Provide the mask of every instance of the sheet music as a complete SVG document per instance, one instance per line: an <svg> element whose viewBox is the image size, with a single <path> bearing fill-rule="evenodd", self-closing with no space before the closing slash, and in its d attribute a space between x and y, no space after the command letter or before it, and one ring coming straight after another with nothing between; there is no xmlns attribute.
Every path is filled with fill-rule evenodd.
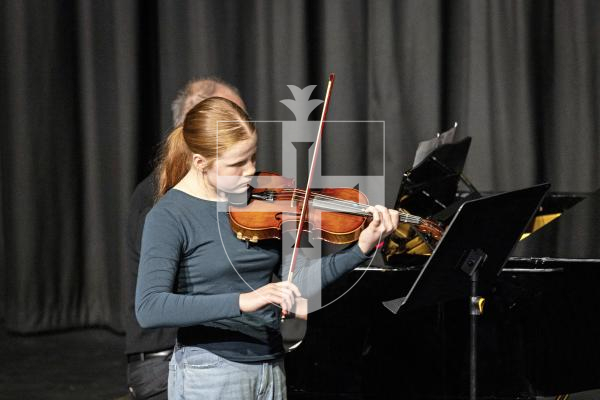
<svg viewBox="0 0 600 400"><path fill-rule="evenodd" d="M451 143L454 141L454 137L457 126L457 122L455 122L454 126L450 129L442 133L438 133L436 137L427 141L423 141L419 143L416 151L415 158L413 163L413 167L420 163L424 159L434 150L438 147L444 144Z"/></svg>

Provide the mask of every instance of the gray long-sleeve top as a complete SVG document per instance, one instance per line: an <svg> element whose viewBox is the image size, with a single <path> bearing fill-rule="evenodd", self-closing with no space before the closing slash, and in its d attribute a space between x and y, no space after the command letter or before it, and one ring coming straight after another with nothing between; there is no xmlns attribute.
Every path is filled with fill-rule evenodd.
<svg viewBox="0 0 600 400"><path fill-rule="evenodd" d="M178 340L184 344L198 345L233 361L250 362L282 357L283 352L279 327L279 309L273 305L251 313L242 313L239 308L239 295L270 283L273 273L281 274L281 245L279 241L272 240L249 246L236 238L230 226L227 214L219 211L219 203L197 198L173 188L165 194L149 213L145 221L136 294L136 315L142 327L179 327ZM369 258L355 245L347 249L323 258L319 272L322 285L326 285ZM311 268L300 268L299 280L309 277Z"/></svg>

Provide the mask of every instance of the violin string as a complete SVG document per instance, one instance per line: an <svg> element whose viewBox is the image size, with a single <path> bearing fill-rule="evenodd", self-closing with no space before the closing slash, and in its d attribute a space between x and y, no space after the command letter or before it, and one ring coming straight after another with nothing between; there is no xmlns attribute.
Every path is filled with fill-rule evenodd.
<svg viewBox="0 0 600 400"><path fill-rule="evenodd" d="M349 200L341 199L316 193L311 193L311 198L338 204L342 206L346 206L348 210L364 212L368 206L360 203L354 202ZM294 199L295 193L297 191L294 191L294 195L292 196L292 200ZM302 195L300 198L301 199L305 198Z"/></svg>
<svg viewBox="0 0 600 400"><path fill-rule="evenodd" d="M342 201L338 201L324 198L320 198L316 195L311 196L313 203L315 207L322 208L326 208L333 211L337 211L341 212L357 214L364 216L368 216L371 214L367 212L361 207L356 207L352 204L346 204ZM286 195L281 196L277 196L279 200L286 200L290 199L295 200L296 198L292 196ZM302 196L297 200L302 200L304 196Z"/></svg>
<svg viewBox="0 0 600 400"><path fill-rule="evenodd" d="M317 193L311 193L311 197L319 200L337 204L341 207L349 207L338 211L349 213L359 213L365 216L371 215L365 211L370 206L348 200L342 199ZM423 222L423 218L399 210L395 210L399 212L401 222L404 222L416 224L420 224ZM292 192L291 201L293 202L296 198L296 193L299 192L305 194L305 191L296 188L292 189L283 188L281 192ZM303 195L298 198L303 201Z"/></svg>
<svg viewBox="0 0 600 400"><path fill-rule="evenodd" d="M366 212L367 205L352 201L315 193L311 193L311 197L318 200L335 204L344 209L337 209L337 211L349 213L358 213L366 216L371 214ZM398 211L402 222L417 224L422 223L422 218L402 211ZM306 192L298 189L283 189L282 191L287 193L292 192L291 200L294 201L296 198L296 192ZM298 199L304 199L301 195ZM330 209L336 211L335 207ZM322 206L323 209L328 207Z"/></svg>
<svg viewBox="0 0 600 400"><path fill-rule="evenodd" d="M351 200L340 199L335 197L324 195L316 193L312 193L313 198L314 197L331 200L332 202L341 203L339 204L345 203L349 205L356 206L361 206L361 211L365 212L365 210L370 206L360 203L351 201ZM422 220L422 218L400 210L397 210L401 216L409 217L413 217L416 222ZM283 189L284 192L290 189ZM296 191L294 189L294 194ZM303 192L305 191L297 190Z"/></svg>
<svg viewBox="0 0 600 400"><path fill-rule="evenodd" d="M340 212L357 213L357 209L354 207L359 206L358 213L365 215L371 215L365 211L368 206L348 200L340 199L333 197L317 194L312 194L312 197L318 199L322 201L327 201L331 203L336 203L342 207L349 206L343 210L339 210ZM419 224L422 222L422 218L402 211L398 211L400 215L401 222L413 223L414 224Z"/></svg>
<svg viewBox="0 0 600 400"><path fill-rule="evenodd" d="M350 205L356 206L360 206L361 208L365 209L369 206L367 205L349 200L342 199L317 193L311 193L312 196L324 199L329 199L332 201L340 203L346 203ZM294 193L297 191L303 193L301 194L305 194L305 190L299 190L293 189ZM289 189L283 189L284 192L291 190Z"/></svg>

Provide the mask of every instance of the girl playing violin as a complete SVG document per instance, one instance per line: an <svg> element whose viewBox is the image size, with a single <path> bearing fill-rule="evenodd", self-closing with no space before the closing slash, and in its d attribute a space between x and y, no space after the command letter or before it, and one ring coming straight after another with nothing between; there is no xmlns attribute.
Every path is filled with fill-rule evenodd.
<svg viewBox="0 0 600 400"><path fill-rule="evenodd" d="M246 191L251 177L255 174L255 158L258 138L254 124L240 107L225 98L214 97L202 101L189 111L183 123L171 133L164 144L160 164L158 200L145 221L136 294L136 314L141 327L179 327L176 346L170 364L168 395L170 399L286 399L286 389L280 321L281 310L292 310L301 290L292 282L272 282L273 273L281 275L281 244L272 239L250 245L237 239L231 229L222 229L229 224L226 213L218 212L218 206L227 200L229 195ZM364 262L380 240L391 233L398 224L398 215L381 206L373 206L368 209L372 214L372 220L362 232L355 245L321 259L323 286Z"/></svg>

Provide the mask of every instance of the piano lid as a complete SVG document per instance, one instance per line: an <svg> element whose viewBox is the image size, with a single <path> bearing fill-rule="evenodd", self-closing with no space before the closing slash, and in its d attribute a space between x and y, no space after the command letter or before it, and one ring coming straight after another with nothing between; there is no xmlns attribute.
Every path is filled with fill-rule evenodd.
<svg viewBox="0 0 600 400"><path fill-rule="evenodd" d="M600 260L600 188L593 193L574 196L565 196L565 202L575 203L577 197L584 197L581 201L564 211L561 216L533 233L528 237L518 243L513 252L512 257L540 257L574 259L593 259Z"/></svg>

